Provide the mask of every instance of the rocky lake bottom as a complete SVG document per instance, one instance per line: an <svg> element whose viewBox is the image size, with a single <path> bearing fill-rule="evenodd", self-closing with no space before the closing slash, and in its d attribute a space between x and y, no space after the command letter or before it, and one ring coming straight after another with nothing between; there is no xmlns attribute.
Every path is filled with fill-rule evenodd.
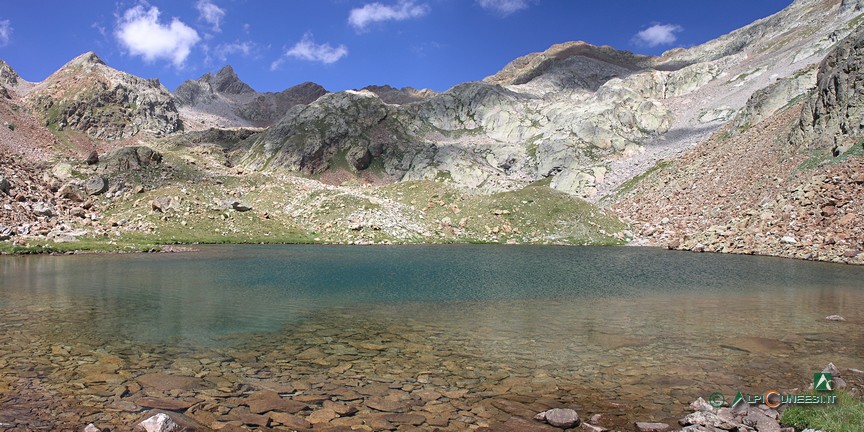
<svg viewBox="0 0 864 432"><path fill-rule="evenodd" d="M494 430L525 430L533 415L550 408L575 408L584 419L599 413L599 426L631 431L635 421L662 421L674 425L694 399L720 391L730 400L737 391L757 393L807 388L808 380L829 361L844 369L864 367L864 268L757 257L693 254L652 249L471 246L400 247L224 246L184 254L10 257L0 261L0 430L77 431L90 422L113 431L129 430L151 408L181 412L205 426L223 430L468 430L488 427ZM846 322L825 321L832 314L842 315Z"/></svg>

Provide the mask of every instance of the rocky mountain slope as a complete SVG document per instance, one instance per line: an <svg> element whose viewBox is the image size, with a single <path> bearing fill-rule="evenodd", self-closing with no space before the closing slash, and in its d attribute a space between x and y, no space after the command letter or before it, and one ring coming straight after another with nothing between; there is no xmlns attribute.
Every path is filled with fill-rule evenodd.
<svg viewBox="0 0 864 432"><path fill-rule="evenodd" d="M207 73L197 80L184 82L175 90L174 95L184 119L192 128L211 127L266 127L276 123L292 106L309 104L328 92L318 84L306 82L277 93L259 93L239 79L231 66L226 66L214 75Z"/></svg>
<svg viewBox="0 0 864 432"><path fill-rule="evenodd" d="M754 95L736 120L680 158L659 164L612 206L614 210L631 220L642 242L689 250L765 254L843 262L864 263L864 232L860 219L864 210L864 127L864 27L859 27L823 60L818 68L817 86L798 99L792 99L774 114L758 120L748 116L775 93L785 96L788 83L780 82Z"/></svg>

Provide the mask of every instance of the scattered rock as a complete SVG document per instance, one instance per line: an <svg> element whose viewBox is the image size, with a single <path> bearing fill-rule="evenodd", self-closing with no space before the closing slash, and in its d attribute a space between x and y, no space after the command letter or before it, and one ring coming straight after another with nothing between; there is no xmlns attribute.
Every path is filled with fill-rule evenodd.
<svg viewBox="0 0 864 432"><path fill-rule="evenodd" d="M103 193L108 190L108 184L107 180L103 177L99 176L92 176L87 179L84 183L84 188L88 195L98 195Z"/></svg>
<svg viewBox="0 0 864 432"><path fill-rule="evenodd" d="M832 363L834 362L829 362L826 366L822 371L824 373L828 373L832 374L832 377L838 377L841 375L840 370Z"/></svg>

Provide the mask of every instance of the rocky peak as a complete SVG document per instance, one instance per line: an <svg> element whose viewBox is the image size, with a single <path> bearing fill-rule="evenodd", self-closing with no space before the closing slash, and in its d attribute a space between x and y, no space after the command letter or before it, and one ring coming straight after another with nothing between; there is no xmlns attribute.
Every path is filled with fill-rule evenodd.
<svg viewBox="0 0 864 432"><path fill-rule="evenodd" d="M247 84L241 81L230 65L226 65L214 76L207 74L201 78L209 82L215 91L226 94L233 94L254 93L255 91Z"/></svg>
<svg viewBox="0 0 864 432"><path fill-rule="evenodd" d="M94 51L90 51L76 57L67 64L70 65L81 65L94 64L105 65L105 63Z"/></svg>
<svg viewBox="0 0 864 432"><path fill-rule="evenodd" d="M652 66L655 58L648 56L638 55L628 51L620 51L608 46L596 46L580 41L555 44L543 52L528 54L510 62L500 72L484 79L486 83L504 85L514 85L525 84L540 76L558 68L568 69L579 76L581 69L593 74L598 65L605 65L609 70L618 69L633 71L643 69ZM598 77L585 84L595 89L609 77ZM593 63L596 65L588 67L575 64L574 60Z"/></svg>
<svg viewBox="0 0 864 432"><path fill-rule="evenodd" d="M15 70L4 61L0 59L0 86L14 86L18 84L19 77Z"/></svg>

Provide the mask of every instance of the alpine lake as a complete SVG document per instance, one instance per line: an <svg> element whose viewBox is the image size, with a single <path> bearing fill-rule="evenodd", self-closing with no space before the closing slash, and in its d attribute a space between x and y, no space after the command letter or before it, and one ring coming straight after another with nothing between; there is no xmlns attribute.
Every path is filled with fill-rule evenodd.
<svg viewBox="0 0 864 432"><path fill-rule="evenodd" d="M154 408L180 412L213 429L292 430L314 425L314 430L469 430L506 423L512 416L527 419L548 408L575 408L584 419L600 413L600 426L633 431L633 421L661 421L675 426L691 401L720 391L730 401L737 391L754 394L806 388L814 373L831 361L841 368L864 367L864 268L766 257L687 253L648 248L467 245L463 246L202 246L194 253L88 255L0 257L0 430L80 431L88 422L113 431L130 430L143 413ZM845 322L826 321L826 315L843 315Z"/></svg>

